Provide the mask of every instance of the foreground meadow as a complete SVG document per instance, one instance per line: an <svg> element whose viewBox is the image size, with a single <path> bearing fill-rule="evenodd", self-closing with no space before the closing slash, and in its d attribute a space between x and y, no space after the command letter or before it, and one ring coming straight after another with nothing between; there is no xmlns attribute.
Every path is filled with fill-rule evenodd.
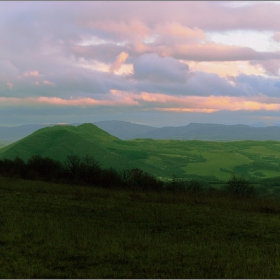
<svg viewBox="0 0 280 280"><path fill-rule="evenodd" d="M180 194L132 191L126 190L109 190L92 187L61 185L36 181L28 181L0 177L0 278L7 278L280 278L280 237L279 222L280 204L276 201L258 198L243 199L223 196L214 192L205 194Z"/></svg>

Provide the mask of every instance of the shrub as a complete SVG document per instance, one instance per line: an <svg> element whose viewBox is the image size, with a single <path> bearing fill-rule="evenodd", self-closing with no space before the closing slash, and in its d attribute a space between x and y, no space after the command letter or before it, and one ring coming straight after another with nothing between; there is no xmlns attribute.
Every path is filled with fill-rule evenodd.
<svg viewBox="0 0 280 280"><path fill-rule="evenodd" d="M200 193L204 191L202 183L198 182L200 181L195 180L191 180L187 182L186 186L186 190L193 193Z"/></svg>
<svg viewBox="0 0 280 280"><path fill-rule="evenodd" d="M125 170L122 173L122 177L123 185L127 187L134 188L138 188L144 190L158 190L162 189L163 183L155 178L151 175L138 168L133 168L135 169Z"/></svg>
<svg viewBox="0 0 280 280"><path fill-rule="evenodd" d="M173 192L179 192L177 191L181 192L186 190L186 181L179 179L176 178L174 174L172 180L169 181L165 183L166 190Z"/></svg>
<svg viewBox="0 0 280 280"><path fill-rule="evenodd" d="M118 187L116 186L121 186L122 181L121 176L116 170L111 167L110 168L101 170L101 174L99 184L104 187L109 188Z"/></svg>
<svg viewBox="0 0 280 280"><path fill-rule="evenodd" d="M69 155L66 160L65 167L66 171L71 179L72 179L76 180L78 177L78 175L80 167L81 160L80 159L77 155Z"/></svg>
<svg viewBox="0 0 280 280"><path fill-rule="evenodd" d="M28 172L28 174L29 178L34 179L40 179L44 180L51 181L60 177L63 168L61 163L60 162L50 158L37 155L31 157L28 161L26 165Z"/></svg>
<svg viewBox="0 0 280 280"><path fill-rule="evenodd" d="M227 183L224 189L227 192L236 196L243 197L248 197L255 196L256 192L255 193L255 189L249 181L242 177L239 177L234 175Z"/></svg>
<svg viewBox="0 0 280 280"><path fill-rule="evenodd" d="M79 179L85 183L90 185L97 184L100 182L100 178L101 170L102 170L99 163L95 160L92 156L86 155L80 163L79 166Z"/></svg>
<svg viewBox="0 0 280 280"><path fill-rule="evenodd" d="M6 159L1 160L0 163L0 171L1 175L15 177L25 178L27 173L25 163L21 158L17 157L14 160Z"/></svg>

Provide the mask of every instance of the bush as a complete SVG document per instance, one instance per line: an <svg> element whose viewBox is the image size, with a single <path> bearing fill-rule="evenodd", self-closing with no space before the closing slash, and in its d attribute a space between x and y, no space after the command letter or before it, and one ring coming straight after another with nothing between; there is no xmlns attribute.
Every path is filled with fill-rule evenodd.
<svg viewBox="0 0 280 280"><path fill-rule="evenodd" d="M186 190L186 181L179 179L176 178L174 174L172 180L169 181L165 184L166 190L176 193L174 192L181 192Z"/></svg>
<svg viewBox="0 0 280 280"><path fill-rule="evenodd" d="M48 181L52 181L54 179L61 177L61 173L63 169L62 165L60 162L47 157L44 157L37 155L31 157L28 161L26 165L26 167L28 171L28 177L31 179L40 179Z"/></svg>
<svg viewBox="0 0 280 280"><path fill-rule="evenodd" d="M104 187L109 188L117 187L121 186L122 181L121 176L116 170L111 167L107 169L103 169L101 172L100 180L99 184Z"/></svg>
<svg viewBox="0 0 280 280"><path fill-rule="evenodd" d="M122 173L122 177L123 185L127 187L134 188L138 188L142 190L158 190L162 189L163 183L155 178L151 175L138 168L133 168L135 169L125 170Z"/></svg>
<svg viewBox="0 0 280 280"><path fill-rule="evenodd" d="M1 175L13 177L26 178L26 176L27 172L25 163L21 158L17 157L14 160L6 159L1 160L0 163L0 171Z"/></svg>
<svg viewBox="0 0 280 280"><path fill-rule="evenodd" d="M81 161L79 157L75 155L69 155L66 160L65 167L66 171L68 174L69 178L71 178L73 180L77 180L78 178L78 174L80 170L80 165Z"/></svg>
<svg viewBox="0 0 280 280"><path fill-rule="evenodd" d="M97 184L100 182L100 178L101 170L102 170L99 163L92 157L88 155L86 155L80 163L79 166L79 179L85 183L90 185Z"/></svg>
<svg viewBox="0 0 280 280"><path fill-rule="evenodd" d="M186 186L186 190L193 193L200 193L204 191L202 183L198 182L200 181L195 180L191 180L187 182Z"/></svg>
<svg viewBox="0 0 280 280"><path fill-rule="evenodd" d="M250 197L255 196L256 192L254 187L253 187L251 183L242 177L239 177L234 175L227 183L227 184L224 189L227 192L235 196L244 197Z"/></svg>

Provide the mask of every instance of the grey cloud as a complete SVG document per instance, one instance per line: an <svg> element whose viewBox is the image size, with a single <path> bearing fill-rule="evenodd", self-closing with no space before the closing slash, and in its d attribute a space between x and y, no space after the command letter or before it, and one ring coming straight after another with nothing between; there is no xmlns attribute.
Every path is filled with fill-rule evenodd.
<svg viewBox="0 0 280 280"><path fill-rule="evenodd" d="M141 92L160 93L171 95L182 95L191 96L189 95L206 96L214 95L219 96L241 96L247 94L242 89L232 85L228 82L226 78L222 78L215 74L200 72L188 72L188 77L184 82L173 80L168 83L162 83L161 81L147 80L138 80L137 83L131 83L137 90L137 92Z"/></svg>
<svg viewBox="0 0 280 280"><path fill-rule="evenodd" d="M268 75L275 76L279 76L280 60L280 59L269 59L265 60L254 60L250 62L250 64L255 65L259 65L263 67Z"/></svg>
<svg viewBox="0 0 280 280"><path fill-rule="evenodd" d="M178 82L180 83L186 81L187 73L189 69L188 65L185 64L178 61L173 58L169 57L160 57L156 54L146 54L141 56L135 61L134 66L134 73L133 78L138 80L149 80L155 82L164 82L162 83L171 82Z"/></svg>
<svg viewBox="0 0 280 280"><path fill-rule="evenodd" d="M270 97L280 97L279 88L279 80L277 80L270 78L265 78L261 76L251 75L240 74L240 75L236 77L236 87L242 90L247 94L245 95L251 96L260 94L260 93Z"/></svg>
<svg viewBox="0 0 280 280"><path fill-rule="evenodd" d="M93 60L102 62L107 63L113 63L115 60L117 55L126 49L122 46L119 46L115 44L109 43L103 43L105 44L91 45L85 46L75 45L71 46L71 50L75 57L78 59L82 58L88 60Z"/></svg>
<svg viewBox="0 0 280 280"><path fill-rule="evenodd" d="M0 77L2 78L6 76L6 74L9 78L11 76L13 77L17 76L19 74L19 70L11 61L7 59L2 59L4 60L0 60Z"/></svg>

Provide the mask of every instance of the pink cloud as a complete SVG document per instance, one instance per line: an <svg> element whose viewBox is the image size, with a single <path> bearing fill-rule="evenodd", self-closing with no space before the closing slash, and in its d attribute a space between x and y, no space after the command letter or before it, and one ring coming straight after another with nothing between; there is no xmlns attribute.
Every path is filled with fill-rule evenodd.
<svg viewBox="0 0 280 280"><path fill-rule="evenodd" d="M39 71L35 70L36 71L27 71L22 74L23 77L39 77L40 76Z"/></svg>
<svg viewBox="0 0 280 280"><path fill-rule="evenodd" d="M174 112L180 113L184 112L188 112L205 113L212 113L218 111L217 109L212 109L196 108L156 108L157 111Z"/></svg>
<svg viewBox="0 0 280 280"><path fill-rule="evenodd" d="M47 81L49 80L44 80L43 83L45 85L54 86L57 85L53 82Z"/></svg>
<svg viewBox="0 0 280 280"><path fill-rule="evenodd" d="M224 1L144 1L114 2L112 0L109 4L106 2L83 2L83 5L72 3L67 3L67 10L72 12L72 17L76 16L82 24L84 23L88 24L94 15L94 20L100 22L109 17L111 22L117 21L124 22L141 21L147 23L148 26L151 27L160 22L172 22L176 21L191 28L197 27L201 29L214 30L243 29L257 29L261 31L265 30L279 30L280 26L279 18L280 10L280 5L273 3L266 3L253 1L251 5L236 8L224 5ZM78 16L72 11L76 9L80 15ZM104 21L104 26L108 23ZM92 11L99 11L95 13Z"/></svg>
<svg viewBox="0 0 280 280"><path fill-rule="evenodd" d="M100 21L91 21L86 25L89 27L93 29L97 29L112 33L117 35L122 39L126 39L130 38L139 39L146 38L144 37L149 36L150 32L149 28L141 21L137 20L130 20L126 22L124 21L118 21L108 20L110 19L104 20L104 19Z"/></svg>
<svg viewBox="0 0 280 280"><path fill-rule="evenodd" d="M0 101L1 105L10 106L17 106L26 105L30 106L44 105L67 106L87 107L94 106L138 106L139 104L138 102L133 100L127 96L123 98L114 100L98 100L90 98L63 99L58 97L36 97L38 98L32 97L23 98L9 97L0 97Z"/></svg>
<svg viewBox="0 0 280 280"><path fill-rule="evenodd" d="M204 44L174 44L171 41L170 44L154 46L152 46L148 49L150 53L151 51L161 54L163 56L171 56L178 59L197 61L238 61L255 60L276 59L280 59L280 52L258 52L248 47L229 46L227 45L213 43L209 42Z"/></svg>
<svg viewBox="0 0 280 280"><path fill-rule="evenodd" d="M153 32L159 36L158 39L160 42L160 36L168 37L167 38L167 40L171 38L176 41L180 40L186 42L194 41L196 42L200 40L206 39L206 35L205 35L204 31L196 27L194 28L190 28L181 24L182 23L176 22L169 22L165 23L157 24L155 28L154 27Z"/></svg>
<svg viewBox="0 0 280 280"><path fill-rule="evenodd" d="M275 32L273 36L272 37L273 40L277 42L280 42L280 32Z"/></svg>
<svg viewBox="0 0 280 280"><path fill-rule="evenodd" d="M10 82L7 82L7 85L9 89L11 89L15 86Z"/></svg>
<svg viewBox="0 0 280 280"><path fill-rule="evenodd" d="M221 96L181 96L181 97L165 95L166 94L151 94L143 91L140 98L145 102L155 103L155 110L167 111L182 112L211 112L222 110L227 110L232 111L243 110L256 111L261 110L276 111L280 110L280 98L275 98L271 99L265 96L258 96L254 98L239 97Z"/></svg>
<svg viewBox="0 0 280 280"><path fill-rule="evenodd" d="M277 76L279 75L280 61L280 59L267 59L269 60L253 61L249 62L253 65L258 65L262 67L268 75Z"/></svg>
<svg viewBox="0 0 280 280"><path fill-rule="evenodd" d="M127 59L129 55L125 52L121 52L117 57L114 63L111 65L110 70L112 72L119 70L122 65Z"/></svg>

